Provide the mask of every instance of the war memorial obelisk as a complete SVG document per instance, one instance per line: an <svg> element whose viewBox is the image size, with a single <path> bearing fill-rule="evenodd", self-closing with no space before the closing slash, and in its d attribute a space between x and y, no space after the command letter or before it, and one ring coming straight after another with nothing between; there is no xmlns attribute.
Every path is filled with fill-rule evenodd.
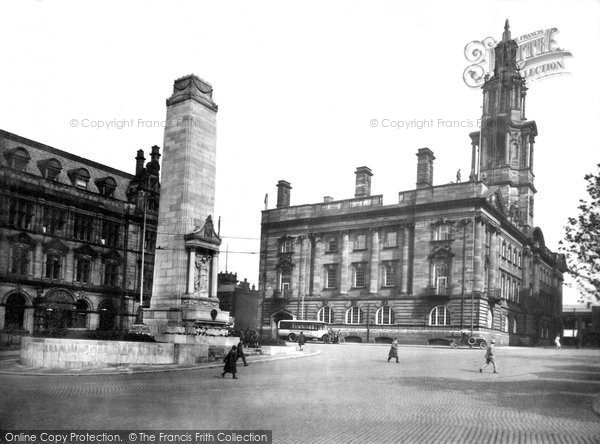
<svg viewBox="0 0 600 444"><path fill-rule="evenodd" d="M160 196L152 296L150 308L144 311L144 320L158 340L172 341L177 334L193 334L198 327L223 328L229 319L229 312L220 311L217 294L218 256L221 241L213 226L212 217L214 209L216 165L216 115L218 108L212 98L213 87L193 74L175 80L172 96L167 99L167 112L164 140Z"/></svg>

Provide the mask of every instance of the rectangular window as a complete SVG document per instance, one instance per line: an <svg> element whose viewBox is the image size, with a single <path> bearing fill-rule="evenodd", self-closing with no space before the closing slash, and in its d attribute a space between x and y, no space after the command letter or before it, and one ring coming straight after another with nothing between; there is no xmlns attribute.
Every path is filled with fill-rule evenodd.
<svg viewBox="0 0 600 444"><path fill-rule="evenodd" d="M77 258L76 277L76 281L83 283L90 283L91 265L91 260L84 258Z"/></svg>
<svg viewBox="0 0 600 444"><path fill-rule="evenodd" d="M105 265L104 281L104 285L111 286L118 286L118 263L114 262L107 262Z"/></svg>
<svg viewBox="0 0 600 444"><path fill-rule="evenodd" d="M435 240L449 240L450 238L450 225L446 224L440 224L442 225L437 225L435 231Z"/></svg>
<svg viewBox="0 0 600 444"><path fill-rule="evenodd" d="M325 276L326 279L325 286L326 289L332 289L337 287L337 266L331 266L331 265L326 267L326 271Z"/></svg>
<svg viewBox="0 0 600 444"><path fill-rule="evenodd" d="M9 224L16 228L23 229L27 230L32 228L32 223L34 208L33 203L19 199L11 199L10 203L9 212Z"/></svg>
<svg viewBox="0 0 600 444"><path fill-rule="evenodd" d="M395 263L386 263L384 267L384 285L387 287L393 287L397 285L397 268Z"/></svg>
<svg viewBox="0 0 600 444"><path fill-rule="evenodd" d="M333 238L329 238L326 245L327 250L326 251L331 253L332 252L337 252L338 250L338 241L337 237L331 237Z"/></svg>
<svg viewBox="0 0 600 444"><path fill-rule="evenodd" d="M285 271L280 273L280 282L279 289L282 295L283 296L287 296L291 294L291 274L289 271Z"/></svg>
<svg viewBox="0 0 600 444"><path fill-rule="evenodd" d="M365 287L366 277L366 272L364 264L354 264L353 269L353 283L353 287L357 288L361 288Z"/></svg>
<svg viewBox="0 0 600 444"><path fill-rule="evenodd" d="M62 258L60 255L49 253L46 259L46 270L45 277L50 279L57 280L61 278L61 272Z"/></svg>
<svg viewBox="0 0 600 444"><path fill-rule="evenodd" d="M365 250L366 248L366 235L364 234L359 234L355 236L354 245L354 250Z"/></svg>
<svg viewBox="0 0 600 444"><path fill-rule="evenodd" d="M397 247L397 232L393 231L395 232L387 232L384 247L389 248Z"/></svg>
<svg viewBox="0 0 600 444"><path fill-rule="evenodd" d="M11 267L11 272L15 274L21 275L25 275L29 274L30 254L30 250L26 248L19 246L13 246L12 250Z"/></svg>
<svg viewBox="0 0 600 444"><path fill-rule="evenodd" d="M279 248L279 252L282 253L288 253L293 252L293 239L291 238L285 238L280 241Z"/></svg>
<svg viewBox="0 0 600 444"><path fill-rule="evenodd" d="M116 247L119 243L119 224L113 221L103 220L102 223L102 239L104 239L104 244L108 246Z"/></svg>
<svg viewBox="0 0 600 444"><path fill-rule="evenodd" d="M93 237L93 230L94 218L86 215L79 214L75 214L74 216L73 235L75 239L86 241L92 241Z"/></svg>
<svg viewBox="0 0 600 444"><path fill-rule="evenodd" d="M56 235L60 235L65 221L65 211L59 208L53 207L44 207L43 226L45 230L45 234Z"/></svg>

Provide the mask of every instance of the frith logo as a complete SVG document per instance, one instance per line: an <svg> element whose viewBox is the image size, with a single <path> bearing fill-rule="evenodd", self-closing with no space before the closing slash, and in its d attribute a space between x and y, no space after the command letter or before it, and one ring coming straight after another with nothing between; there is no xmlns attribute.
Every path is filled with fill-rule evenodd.
<svg viewBox="0 0 600 444"><path fill-rule="evenodd" d="M528 81L535 81L555 75L568 74L564 59L572 56L571 52L558 47L554 37L558 32L558 28L551 28L540 30L520 36L514 39L518 45L518 49L516 57L518 66L524 78ZM493 72L494 64L494 51L497 41L490 36L479 41L475 40L467 44L464 49L465 58L471 64L463 71L463 79L466 85L472 88L478 88L484 83L486 74Z"/></svg>

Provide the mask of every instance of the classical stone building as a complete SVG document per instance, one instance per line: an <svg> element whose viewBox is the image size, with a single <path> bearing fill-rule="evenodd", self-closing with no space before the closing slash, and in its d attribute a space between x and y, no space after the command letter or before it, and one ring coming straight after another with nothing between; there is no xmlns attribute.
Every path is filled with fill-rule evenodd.
<svg viewBox="0 0 600 444"><path fill-rule="evenodd" d="M14 134L0 130L0 331L30 333L51 328L94 329L126 328L134 321L141 296L145 305L149 304L152 283L159 193L159 147L152 147L149 162L144 166L145 158L142 150L137 151L135 175L130 174ZM142 263L142 250L145 246L144 259Z"/></svg>
<svg viewBox="0 0 600 444"><path fill-rule="evenodd" d="M517 43L511 39L507 24L501 41L495 49L495 70L483 86L482 132L471 133L471 173L468 181L434 186L434 153L428 148L418 149L416 189L399 193L397 204L383 206L382 195L371 195L372 171L366 167L357 167L354 199L337 200L327 197L321 203L291 206L291 184L283 180L278 182L277 208L262 212L259 284L259 321L264 337L275 336L277 322L282 319L309 319L326 321L350 340L383 342L395 337L405 343L424 343L466 329L504 344L549 344L560 329L564 258L546 248L542 230L534 225L534 143L537 132L536 123L525 119L526 85L516 66Z"/></svg>

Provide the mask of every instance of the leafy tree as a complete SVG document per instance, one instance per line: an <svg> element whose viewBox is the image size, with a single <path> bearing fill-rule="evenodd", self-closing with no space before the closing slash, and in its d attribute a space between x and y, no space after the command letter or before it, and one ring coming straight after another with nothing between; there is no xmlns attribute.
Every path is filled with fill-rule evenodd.
<svg viewBox="0 0 600 444"><path fill-rule="evenodd" d="M587 182L587 190L590 200L581 200L578 208L580 212L577 218L570 217L565 228L565 240L560 242L561 248L566 254L569 273L574 277L583 299L592 300L600 300L600 164L598 164L599 170L596 174L588 174L583 177Z"/></svg>

